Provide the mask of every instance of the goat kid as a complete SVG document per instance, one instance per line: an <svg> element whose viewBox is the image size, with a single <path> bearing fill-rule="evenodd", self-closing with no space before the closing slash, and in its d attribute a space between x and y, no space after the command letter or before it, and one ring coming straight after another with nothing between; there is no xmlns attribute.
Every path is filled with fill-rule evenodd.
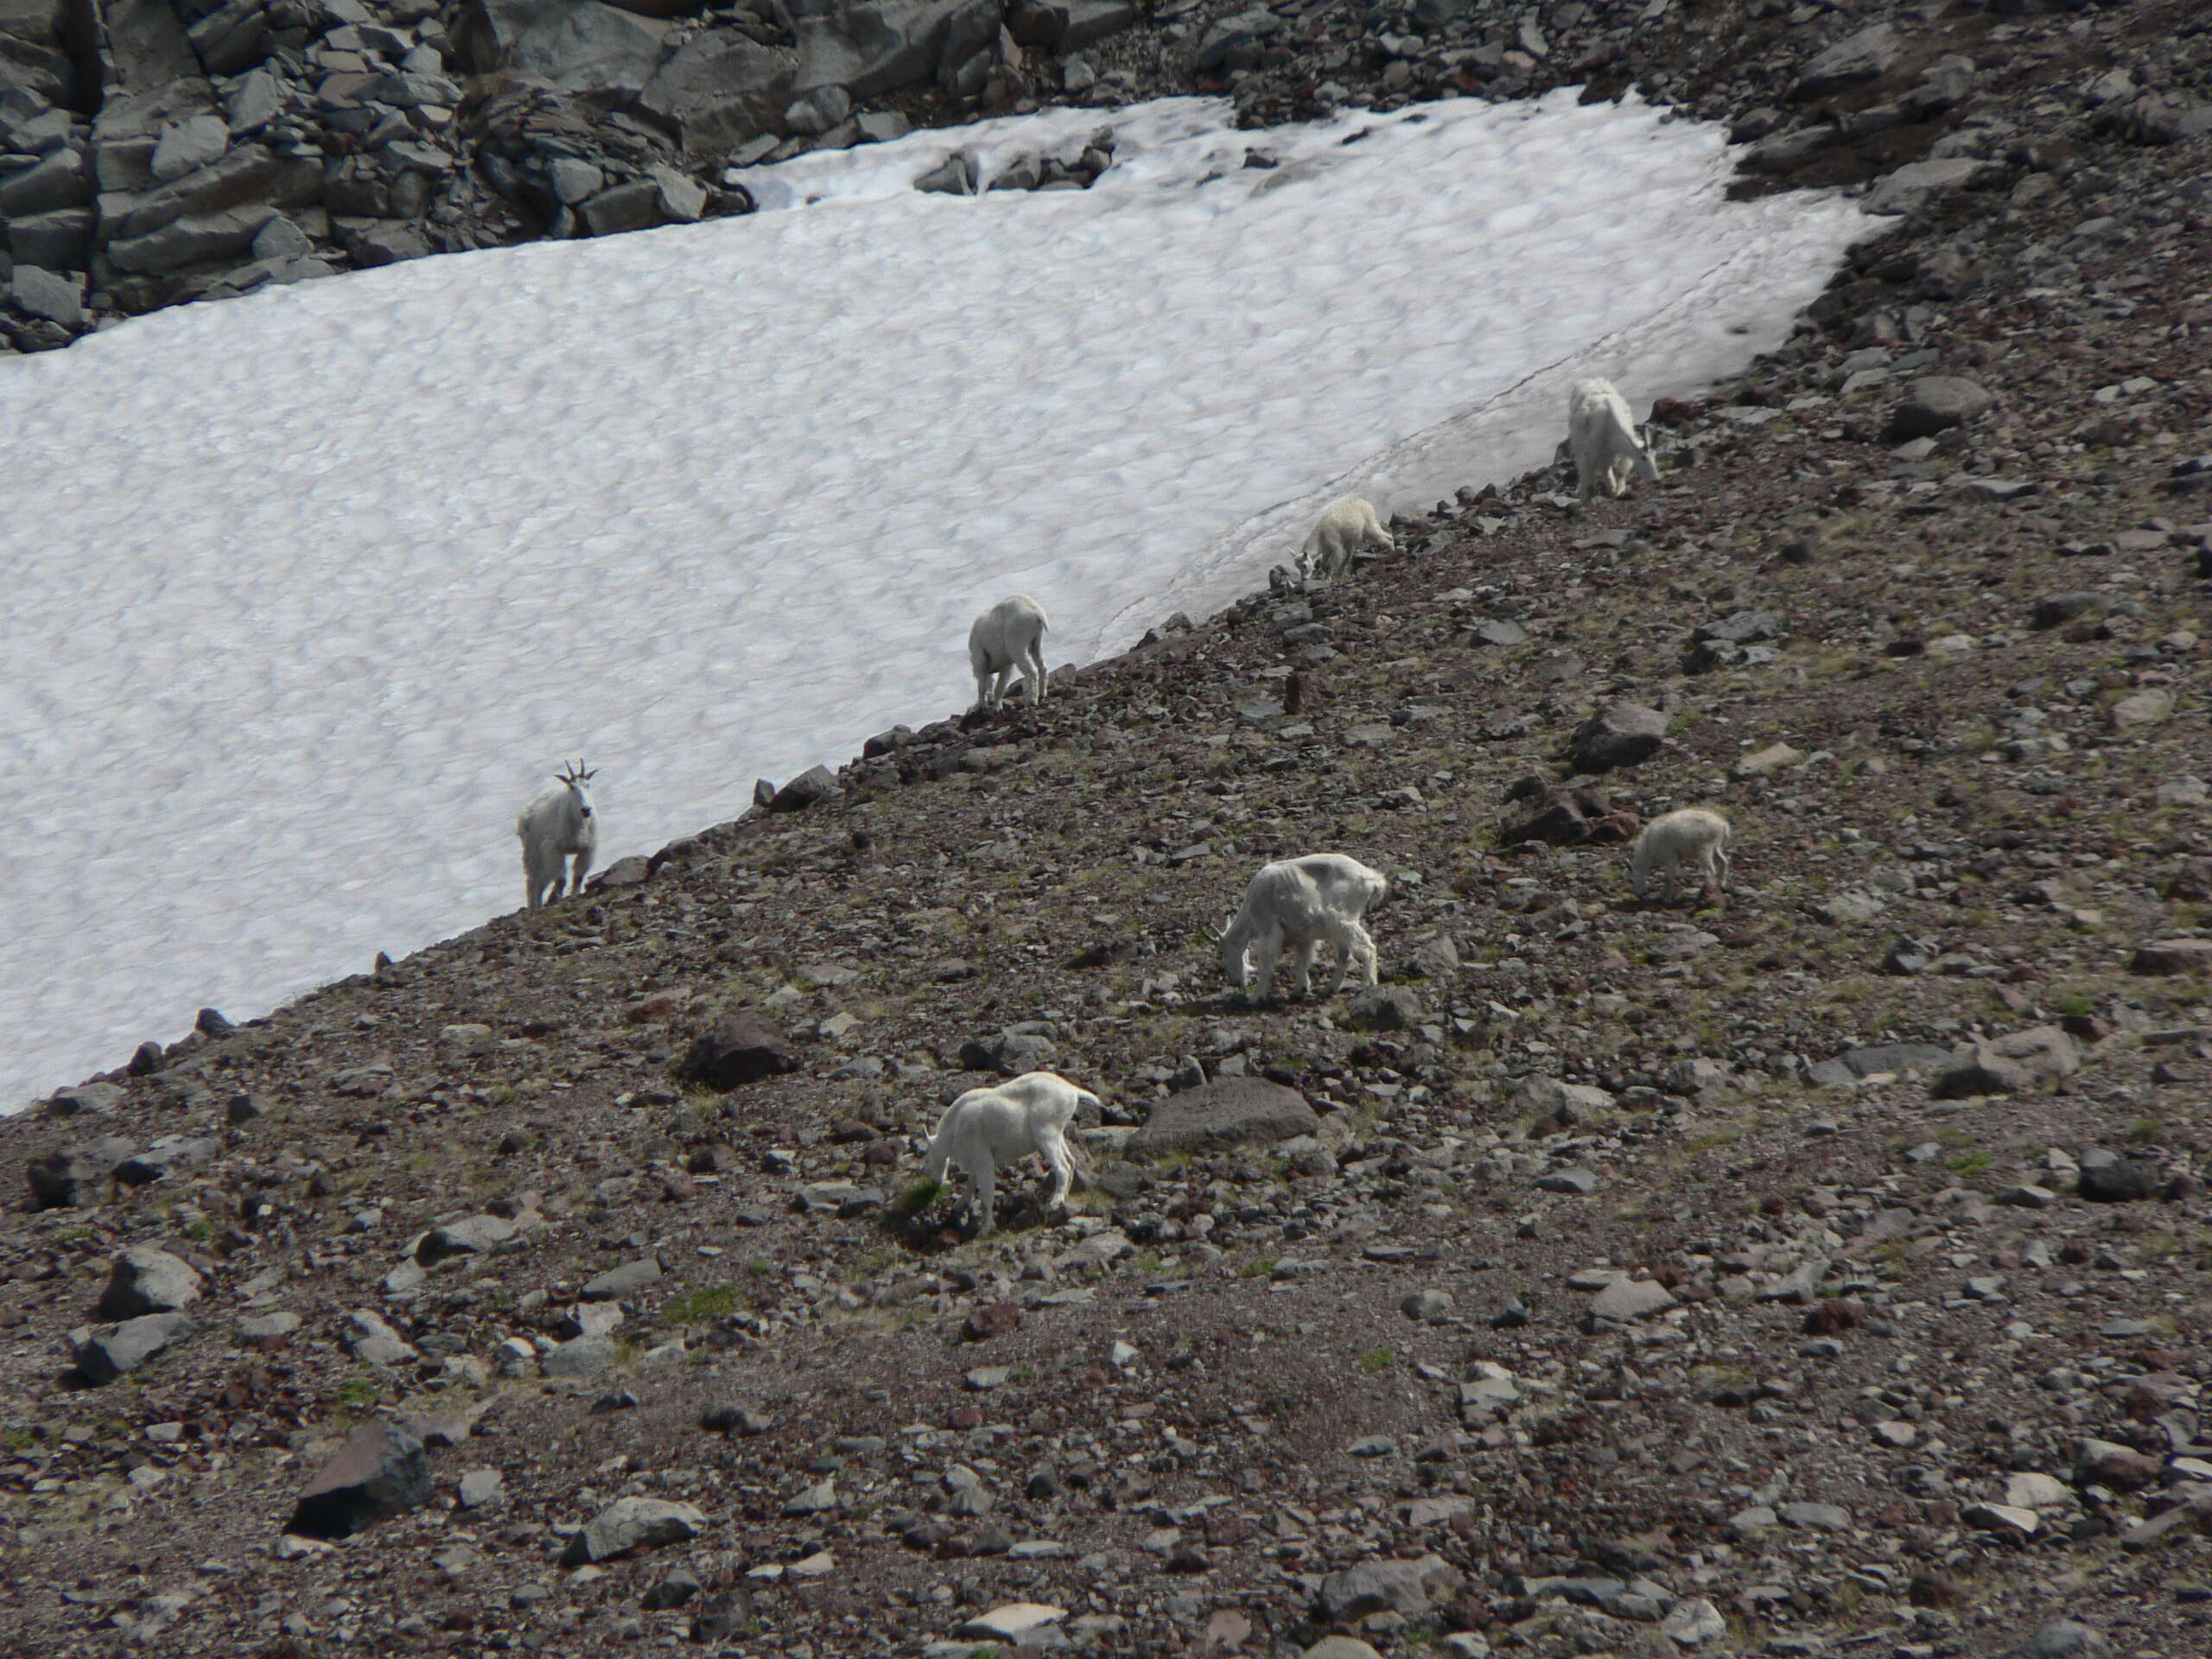
<svg viewBox="0 0 2212 1659"><path fill-rule="evenodd" d="M1661 476L1644 442L1640 438L1627 404L1610 381L1592 378L1574 381L1569 395L1569 443L1578 474L1578 499L1586 503L1600 489L1609 497L1618 497L1626 491L1632 472L1656 483Z"/></svg>
<svg viewBox="0 0 2212 1659"><path fill-rule="evenodd" d="M1350 573L1355 554L1361 547L1376 546L1395 552L1396 543L1382 523L1373 505L1363 499L1354 498L1339 502L1326 511L1312 528L1300 556L1300 575L1310 580L1317 575L1332 580Z"/></svg>
<svg viewBox="0 0 2212 1659"><path fill-rule="evenodd" d="M1640 834L1631 851L1630 873L1632 888L1639 899L1645 899L1656 878L1662 880L1667 902L1673 899L1675 870L1694 866L1702 878L1705 890L1718 905L1728 884L1732 829L1725 818L1710 810L1691 808L1674 810L1651 821Z"/></svg>
<svg viewBox="0 0 2212 1659"><path fill-rule="evenodd" d="M526 887L526 906L533 911L551 899L562 898L565 881L568 893L580 893L596 850L597 822L586 785L596 773L578 762L556 775L560 786L537 796L518 817L516 830L522 844Z"/></svg>
<svg viewBox="0 0 2212 1659"><path fill-rule="evenodd" d="M1041 640L1050 624L1042 606L1026 594L1015 594L1000 601L976 618L969 638L969 655L977 686L977 707L994 713L1001 708L1009 678L1017 669L1022 676L1027 700L1033 707L1046 696L1047 677L1041 651Z"/></svg>
<svg viewBox="0 0 2212 1659"><path fill-rule="evenodd" d="M1298 996L1309 995L1311 969L1320 944L1332 944L1337 954L1337 972L1327 995L1337 995L1356 959L1361 965L1365 984L1378 982L1377 950L1361 918L1388 893L1387 878L1356 860L1338 854L1317 854L1267 864L1251 880L1242 907L1218 935L1224 971L1233 987L1246 986L1248 957L1256 957L1256 995L1270 995L1280 955L1287 946L1292 951Z"/></svg>
<svg viewBox="0 0 2212 1659"><path fill-rule="evenodd" d="M927 1180L942 1182L948 1164L958 1167L974 1184L981 1238L993 1234L997 1173L1033 1152L1045 1159L1054 1179L1048 1205L1057 1211L1065 1204L1082 1156L1066 1138L1066 1128L1084 1106L1099 1107L1099 1098L1048 1071L1030 1072L991 1088L973 1090L961 1095L941 1116L927 1147L923 1173Z"/></svg>

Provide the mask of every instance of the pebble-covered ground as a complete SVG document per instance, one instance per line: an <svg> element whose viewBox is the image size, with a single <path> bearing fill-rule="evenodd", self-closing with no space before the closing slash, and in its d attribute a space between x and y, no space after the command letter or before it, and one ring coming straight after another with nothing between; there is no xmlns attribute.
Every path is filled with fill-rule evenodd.
<svg viewBox="0 0 2212 1659"><path fill-rule="evenodd" d="M1103 1653L2179 1656L2206 1646L2212 1567L2204 1132L2212 1068L2212 753L2203 668L2212 536L2206 145L2109 118L2111 75L2153 88L2202 73L2171 7L1936 21L2049 76L1982 94L1960 123L1985 165L1860 251L1787 346L1720 398L1658 410L1663 484L1578 512L1563 469L1397 525L1400 548L1331 588L1263 594L1059 682L1044 709L887 738L803 810L751 815L615 869L585 899L493 924L236 1030L222 1023L0 1127L13 1185L0 1221L0 1541L7 1639L22 1652L595 1654L664 1646L764 1656L1070 1649ZM908 1216L919 1136L961 1089L1044 1063L1107 1102L1071 1216L1002 1200L999 1236L966 1241L957 1193ZM1209 936L1264 858L1329 848L1389 872L1379 988L1320 1001L1250 1003L1227 990ZM1638 905L1626 887L1621 817L1697 802L1738 831L1726 904Z"/></svg>

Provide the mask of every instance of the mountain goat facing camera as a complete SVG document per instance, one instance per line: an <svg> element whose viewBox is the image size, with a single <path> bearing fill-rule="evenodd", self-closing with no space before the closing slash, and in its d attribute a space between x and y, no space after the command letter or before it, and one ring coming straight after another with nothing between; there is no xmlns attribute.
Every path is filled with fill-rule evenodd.
<svg viewBox="0 0 2212 1659"><path fill-rule="evenodd" d="M1300 574L1310 579L1318 575L1332 580L1350 572L1356 550L1369 544L1395 551L1395 542L1382 523L1373 505L1363 499L1354 498L1339 502L1327 510L1315 524L1304 545L1300 559Z"/></svg>
<svg viewBox="0 0 2212 1659"><path fill-rule="evenodd" d="M1362 917L1384 898L1389 887L1384 875L1345 855L1316 854L1267 864L1251 879L1242 906L1218 936L1224 970L1231 984L1242 989L1247 983L1247 956L1256 956L1256 992L1262 998L1270 995L1279 957L1286 946L1292 950L1298 996L1309 995L1311 968L1320 944L1331 944L1338 953L1337 974L1327 995L1338 994L1356 959L1360 963L1365 984L1378 982L1376 945L1362 925Z"/></svg>
<svg viewBox="0 0 2212 1659"><path fill-rule="evenodd" d="M563 897L565 879L567 892L580 893L596 851L597 822L585 784L596 774L578 762L556 775L561 786L537 796L518 817L516 830L522 844L528 909L538 909L547 899Z"/></svg>
<svg viewBox="0 0 2212 1659"><path fill-rule="evenodd" d="M969 655L977 685L977 706L991 713L1000 709L1008 680L1017 668L1021 674L1029 703L1039 704L1046 698L1047 678L1041 652L1041 640L1050 624L1040 604L1024 594L1002 599L976 618L969 638Z"/></svg>
<svg viewBox="0 0 2212 1659"><path fill-rule="evenodd" d="M1630 873L1632 887L1639 900L1646 897L1655 877L1662 880L1667 900L1672 899L1675 870L1693 865L1702 877L1707 888L1717 894L1727 888L1730 869L1729 848L1732 841L1732 828L1720 815L1709 810L1692 808L1669 812L1651 821L1640 834L1631 851Z"/></svg>
<svg viewBox="0 0 2212 1659"><path fill-rule="evenodd" d="M1630 409L1617 389L1605 379L1592 378L1575 380L1569 395L1569 444L1578 474L1578 499L1586 503L1600 489L1611 498L1624 493L1632 472L1656 483L1660 474L1637 429Z"/></svg>
<svg viewBox="0 0 2212 1659"><path fill-rule="evenodd" d="M966 1173L975 1186L980 1239L994 1233L997 1172L1033 1152L1044 1157L1054 1179L1048 1205L1056 1211L1066 1203L1079 1156L1066 1139L1066 1128L1084 1105L1098 1107L1099 1098L1052 1072L1038 1070L993 1087L969 1090L958 1096L939 1120L925 1155L924 1177L941 1183L949 1163Z"/></svg>

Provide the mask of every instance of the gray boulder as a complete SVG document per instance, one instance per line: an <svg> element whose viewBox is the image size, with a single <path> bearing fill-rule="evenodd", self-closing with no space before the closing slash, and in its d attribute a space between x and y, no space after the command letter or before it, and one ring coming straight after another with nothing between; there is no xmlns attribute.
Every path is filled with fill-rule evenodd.
<svg viewBox="0 0 2212 1659"><path fill-rule="evenodd" d="M1907 53L1907 43L1894 27L1884 22L1860 29L1830 46L1808 62L1794 88L1800 97L1816 96L1858 82L1879 79L1895 67Z"/></svg>
<svg viewBox="0 0 2212 1659"><path fill-rule="evenodd" d="M2041 1626L2023 1641L2003 1651L1995 1659L2113 1659L2113 1647L2099 1634L2088 1627L2072 1621L2056 1621Z"/></svg>
<svg viewBox="0 0 2212 1659"><path fill-rule="evenodd" d="M695 1040L682 1068L683 1077L722 1090L796 1070L801 1062L781 1032L755 1014L742 1011L724 1014Z"/></svg>
<svg viewBox="0 0 2212 1659"><path fill-rule="evenodd" d="M1456 1592L1463 1582L1462 1573L1440 1556L1432 1554L1414 1560L1375 1560L1325 1575L1319 1595L1323 1609L1333 1618L1355 1621L1379 1612L1392 1611L1408 1618L1417 1618Z"/></svg>
<svg viewBox="0 0 2212 1659"><path fill-rule="evenodd" d="M151 1144L119 1160L111 1170L116 1180L126 1185L141 1186L206 1161L219 1151L219 1143L212 1137L164 1135L156 1138Z"/></svg>
<svg viewBox="0 0 2212 1659"><path fill-rule="evenodd" d="M1879 1073L1901 1074L1948 1063L1952 1058L1952 1050L1935 1045L1920 1043L1895 1043L1856 1048L1807 1068L1807 1081L1819 1086L1844 1086Z"/></svg>
<svg viewBox="0 0 2212 1659"><path fill-rule="evenodd" d="M134 1372L172 1346L196 1333L197 1326L185 1313L171 1312L149 1314L95 1329L72 1341L79 1375L88 1383L99 1386Z"/></svg>
<svg viewBox="0 0 2212 1659"><path fill-rule="evenodd" d="M127 1248L112 1261L109 1282L95 1310L96 1316L107 1320L126 1320L147 1314L175 1312L199 1300L202 1293L203 1276L182 1259L151 1246L139 1245Z"/></svg>
<svg viewBox="0 0 2212 1659"><path fill-rule="evenodd" d="M2029 1093L2045 1090L2080 1070L2080 1052L2073 1038L2056 1026L2044 1025L1985 1041L1976 1040L1955 1051L1953 1063L1936 1075L1929 1087L1932 1097L1941 1099Z"/></svg>
<svg viewBox="0 0 2212 1659"><path fill-rule="evenodd" d="M83 268L88 257L96 217L91 208L64 208L45 213L16 218L8 224L8 238L18 266L33 265L50 270L67 270Z"/></svg>
<svg viewBox="0 0 2212 1659"><path fill-rule="evenodd" d="M625 99L642 94L667 54L661 32L651 22L596 0L466 0L458 32L462 62L480 73L504 72L554 90L584 96Z"/></svg>
<svg viewBox="0 0 2212 1659"><path fill-rule="evenodd" d="M1991 167L1989 162L1968 157L1952 157L1913 162L1899 168L1877 183L1862 202L1862 211L1872 215L1904 215L1916 212L1936 196L1971 182Z"/></svg>
<svg viewBox="0 0 2212 1659"><path fill-rule="evenodd" d="M2149 1161L2126 1158L2105 1147L2088 1149L2080 1159L2076 1192L2084 1201L2100 1203L2127 1203L2151 1198L2158 1190L2158 1169Z"/></svg>
<svg viewBox="0 0 2212 1659"><path fill-rule="evenodd" d="M195 264L225 258L246 252L276 210L264 202L232 207L217 213L182 216L146 234L110 244L106 257L119 270L158 275Z"/></svg>
<svg viewBox="0 0 2212 1659"><path fill-rule="evenodd" d="M99 1203L111 1170L134 1151L134 1143L121 1136L105 1136L88 1144L67 1148L29 1161L25 1171L35 1210L86 1206Z"/></svg>
<svg viewBox="0 0 2212 1659"><path fill-rule="evenodd" d="M690 1503L632 1497L618 1499L603 1510L571 1539L563 1557L563 1565L574 1567L601 1561L639 1549L685 1541L697 1535L706 1525L705 1515Z"/></svg>
<svg viewBox="0 0 2212 1659"><path fill-rule="evenodd" d="M1057 54L1074 51L1131 27L1136 20L1136 8L1127 0L1016 0L1007 11L1007 27L1018 43Z"/></svg>
<svg viewBox="0 0 2212 1659"><path fill-rule="evenodd" d="M435 1228L425 1233L415 1249L415 1260L427 1267L453 1256L489 1251L516 1236L519 1230L512 1220L486 1213L467 1217Z"/></svg>
<svg viewBox="0 0 2212 1659"><path fill-rule="evenodd" d="M626 1263L595 1276L585 1283L580 1294L587 1302L614 1302L658 1281L662 1276L662 1267L656 1258L645 1257Z"/></svg>
<svg viewBox="0 0 2212 1659"><path fill-rule="evenodd" d="M1670 720L1663 712L1625 701L1617 701L1600 707L1573 733L1569 744L1569 760L1578 772L1597 773L1637 765L1656 754L1664 745Z"/></svg>
<svg viewBox="0 0 2212 1659"><path fill-rule="evenodd" d="M851 0L822 13L796 20L799 63L794 89L801 94L823 86L841 86L857 100L935 79L942 63L962 63L995 35L1001 15L1001 0Z"/></svg>
<svg viewBox="0 0 2212 1659"><path fill-rule="evenodd" d="M1050 1065L1057 1056L1057 1047L1050 1037L1041 1033L1007 1029L988 1038L968 1039L959 1051L958 1062L963 1070L995 1071L1008 1077Z"/></svg>
<svg viewBox="0 0 2212 1659"><path fill-rule="evenodd" d="M418 1507L431 1497L433 1489L423 1441L394 1424L379 1421L362 1425L310 1481L299 1497L285 1530L305 1536L327 1539L348 1536L378 1520Z"/></svg>
<svg viewBox="0 0 2212 1659"><path fill-rule="evenodd" d="M639 99L643 108L675 125L687 152L696 157L719 157L759 133L776 130L781 113L791 101L798 60L795 50L762 46L738 31L715 29L699 34L683 44L658 69Z"/></svg>
<svg viewBox="0 0 2212 1659"><path fill-rule="evenodd" d="M1932 436L1975 418L1994 405L1995 397L1978 384L1959 377L1935 376L1915 380L1908 388L1906 397L1893 413L1884 435L1888 441L1897 442Z"/></svg>
<svg viewBox="0 0 2212 1659"><path fill-rule="evenodd" d="M1298 1135L1318 1134L1320 1120L1301 1093L1263 1078L1224 1077L1175 1095L1154 1108L1146 1123L1129 1139L1127 1155L1137 1160L1180 1151L1207 1151L1240 1146L1269 1146Z"/></svg>
<svg viewBox="0 0 2212 1659"><path fill-rule="evenodd" d="M66 146L49 151L33 166L0 179L0 219L84 205L91 200L94 191L92 174L83 152Z"/></svg>

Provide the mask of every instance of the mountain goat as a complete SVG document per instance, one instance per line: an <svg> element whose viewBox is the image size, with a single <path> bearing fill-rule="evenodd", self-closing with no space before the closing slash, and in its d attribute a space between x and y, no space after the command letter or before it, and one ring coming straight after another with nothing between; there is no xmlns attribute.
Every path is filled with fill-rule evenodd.
<svg viewBox="0 0 2212 1659"><path fill-rule="evenodd" d="M948 1164L959 1167L975 1185L980 1238L994 1232L997 1172L1033 1152L1044 1157L1054 1179L1049 1205L1056 1211L1065 1204L1080 1156L1065 1137L1068 1126L1084 1105L1098 1107L1099 1098L1051 1072L1038 1070L993 1087L968 1090L941 1116L925 1156L924 1177L933 1183L943 1180Z"/></svg>
<svg viewBox="0 0 2212 1659"><path fill-rule="evenodd" d="M1703 809L1681 809L1654 819L1643 830L1631 851L1630 873L1632 887L1639 900L1646 897L1655 875L1663 881L1666 900L1672 901L1675 869L1694 865L1715 899L1728 885L1732 829L1719 814Z"/></svg>
<svg viewBox="0 0 2212 1659"><path fill-rule="evenodd" d="M1611 382L1599 378L1582 378L1573 382L1569 396L1569 443L1579 477L1578 499L1586 503L1600 488L1611 498L1624 493L1632 471L1655 483L1661 477L1644 442L1640 439L1627 404Z"/></svg>
<svg viewBox="0 0 2212 1659"><path fill-rule="evenodd" d="M1287 945L1293 951L1297 994L1301 999L1309 994L1311 968L1320 944L1333 945L1338 956L1337 971L1328 995L1338 994L1356 959L1361 963L1365 984L1378 982L1376 949L1360 918L1387 894L1388 882L1382 874L1346 855L1317 854L1267 864L1252 878L1241 908L1218 935L1224 970L1232 986L1245 987L1248 955L1256 955L1257 995L1270 995L1279 957Z"/></svg>
<svg viewBox="0 0 2212 1659"><path fill-rule="evenodd" d="M560 786L537 796L518 817L516 830L522 844L528 908L537 909L550 898L562 898L565 878L568 893L580 893L596 850L597 821L585 785L596 773L578 762L557 775Z"/></svg>
<svg viewBox="0 0 2212 1659"><path fill-rule="evenodd" d="M969 654L977 685L977 706L993 713L999 709L1010 677L1018 669L1023 679L1028 701L1034 706L1046 699L1047 678L1041 652L1041 640L1050 624L1042 606L1026 594L1014 594L999 601L976 619L969 638Z"/></svg>
<svg viewBox="0 0 2212 1659"><path fill-rule="evenodd" d="M1363 499L1353 498L1339 502L1326 511L1315 524L1304 545L1300 559L1300 574L1310 580L1317 575L1332 580L1350 572L1356 550L1369 544L1395 551L1395 542L1380 521L1376 508Z"/></svg>

